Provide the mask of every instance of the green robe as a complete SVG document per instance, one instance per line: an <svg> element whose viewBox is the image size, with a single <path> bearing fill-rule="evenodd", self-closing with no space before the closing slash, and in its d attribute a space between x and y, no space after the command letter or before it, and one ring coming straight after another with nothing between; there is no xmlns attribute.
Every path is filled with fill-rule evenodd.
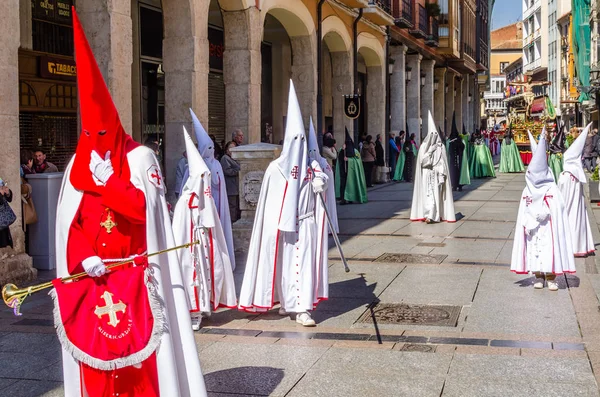
<svg viewBox="0 0 600 397"><path fill-rule="evenodd" d="M494 166L490 150L485 144L481 144L477 145L474 145L473 156L470 160L470 173L473 178L495 177Z"/></svg>
<svg viewBox="0 0 600 397"><path fill-rule="evenodd" d="M558 179L563 170L563 154L561 153L551 153L549 156L548 160L549 166L553 173L554 174L555 182L558 183Z"/></svg>
<svg viewBox="0 0 600 397"><path fill-rule="evenodd" d="M506 140L503 140L501 146L501 158L499 168L499 172L504 173L515 173L524 171L524 165L521 158L518 148L514 140L511 140L511 144L505 144Z"/></svg>
<svg viewBox="0 0 600 397"><path fill-rule="evenodd" d="M404 176L403 176L406 157L404 150L400 150L400 151L396 164L396 166L393 178L394 181L402 181L404 180Z"/></svg>
<svg viewBox="0 0 600 397"><path fill-rule="evenodd" d="M355 156L348 159L348 169L347 173L346 186L343 199L347 201L359 203L367 203L367 191L364 170L359 152L355 149ZM336 165L335 186L336 197L341 198L340 185L341 176L340 171L340 166L343 166L344 162L342 157L339 157Z"/></svg>
<svg viewBox="0 0 600 397"><path fill-rule="evenodd" d="M460 135L463 142L465 146L463 153L461 166L461 170L459 182L460 185L469 185L471 182L470 178L469 159L469 148L473 148L469 141L469 136L465 134L466 135Z"/></svg>

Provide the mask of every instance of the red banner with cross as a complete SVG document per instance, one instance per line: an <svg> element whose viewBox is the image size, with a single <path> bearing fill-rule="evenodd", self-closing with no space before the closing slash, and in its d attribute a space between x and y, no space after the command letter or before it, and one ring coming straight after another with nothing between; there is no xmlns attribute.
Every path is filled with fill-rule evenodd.
<svg viewBox="0 0 600 397"><path fill-rule="evenodd" d="M54 299L54 315L55 325L62 347L73 355L75 359L97 369L104 370L116 369L140 363L150 356L157 348L163 331L163 311L145 266L137 266L109 272L104 276L95 278L87 277L76 281L63 283L59 280L54 281L54 290L51 294Z"/></svg>

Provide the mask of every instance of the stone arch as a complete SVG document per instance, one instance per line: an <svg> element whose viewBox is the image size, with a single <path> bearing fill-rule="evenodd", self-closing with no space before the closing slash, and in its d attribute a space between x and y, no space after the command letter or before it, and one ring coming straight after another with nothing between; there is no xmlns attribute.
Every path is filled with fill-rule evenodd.
<svg viewBox="0 0 600 397"><path fill-rule="evenodd" d="M245 10L251 7L256 7L256 0L218 0L220 8L224 11L240 11Z"/></svg>
<svg viewBox="0 0 600 397"><path fill-rule="evenodd" d="M263 0L261 6L261 23L264 24L264 19L268 13L275 17L284 27L290 37L303 36L312 35L315 31L315 22L310 12L302 1L278 0Z"/></svg>
<svg viewBox="0 0 600 397"><path fill-rule="evenodd" d="M374 35L365 32L361 32L358 36L357 45L359 53L364 57L365 63L367 67L378 66L382 66L385 58L384 53L383 47L379 41Z"/></svg>
<svg viewBox="0 0 600 397"><path fill-rule="evenodd" d="M326 42L330 52L350 51L352 47L352 39L345 24L339 17L332 15L324 19L322 23L322 39Z"/></svg>

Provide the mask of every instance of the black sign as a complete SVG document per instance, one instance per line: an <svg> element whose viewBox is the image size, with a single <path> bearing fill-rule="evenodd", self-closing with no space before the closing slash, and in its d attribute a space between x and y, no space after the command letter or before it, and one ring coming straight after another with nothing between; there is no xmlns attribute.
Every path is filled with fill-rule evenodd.
<svg viewBox="0 0 600 397"><path fill-rule="evenodd" d="M355 119L359 117L361 112L360 103L360 95L344 95L344 110L346 117L351 119Z"/></svg>
<svg viewBox="0 0 600 397"><path fill-rule="evenodd" d="M61 80L74 81L76 80L76 66L74 60L45 56L40 56L40 76L44 78L57 79Z"/></svg>
<svg viewBox="0 0 600 397"><path fill-rule="evenodd" d="M73 4L73 0L32 0L32 16L36 19L67 25L71 25L72 21L71 8Z"/></svg>
<svg viewBox="0 0 600 397"><path fill-rule="evenodd" d="M224 41L224 34L223 30L210 27L208 29L209 53L209 68L222 71L223 69L223 63Z"/></svg>

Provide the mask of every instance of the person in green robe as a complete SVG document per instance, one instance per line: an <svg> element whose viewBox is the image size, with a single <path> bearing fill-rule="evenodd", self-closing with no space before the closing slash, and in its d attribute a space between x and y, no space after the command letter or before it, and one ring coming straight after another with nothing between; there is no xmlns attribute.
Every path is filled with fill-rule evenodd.
<svg viewBox="0 0 600 397"><path fill-rule="evenodd" d="M407 143L403 141L405 141L406 137L406 132L401 130L398 136L400 139L396 141L401 143L398 147L400 151L397 158L393 181L399 182L404 180L404 171L406 156L402 147Z"/></svg>
<svg viewBox="0 0 600 397"><path fill-rule="evenodd" d="M514 136L512 132L512 125L507 131L504 136L501 146L500 156L501 156L499 168L499 172L504 173L515 173L524 171L524 165L521 158L518 148L514 140Z"/></svg>
<svg viewBox="0 0 600 397"><path fill-rule="evenodd" d="M471 137L471 141L473 145L473 156L470 160L470 175L474 178L495 177L495 174L493 160L489 148L486 144L481 132L474 132Z"/></svg>
<svg viewBox="0 0 600 397"><path fill-rule="evenodd" d="M473 154L469 152L472 147L469 136L466 132L463 124L463 134L458 135L463 141L465 147L462 158L461 165L461 170L459 184L462 186L466 185L470 185L471 182L470 177L470 157Z"/></svg>
<svg viewBox="0 0 600 397"><path fill-rule="evenodd" d="M367 189L365 176L360 154L355 148L354 143L346 128L345 136L346 134L345 142L338 154L338 160L336 166L335 188L336 194L336 198L341 199L340 204L343 205L349 203L367 203Z"/></svg>
<svg viewBox="0 0 600 397"><path fill-rule="evenodd" d="M549 147L550 154L548 160L549 166L552 171L554 175L555 180L558 184L558 179L563 170L563 154L566 149L565 144L566 138L564 128L564 124L562 124L558 133L554 137Z"/></svg>

